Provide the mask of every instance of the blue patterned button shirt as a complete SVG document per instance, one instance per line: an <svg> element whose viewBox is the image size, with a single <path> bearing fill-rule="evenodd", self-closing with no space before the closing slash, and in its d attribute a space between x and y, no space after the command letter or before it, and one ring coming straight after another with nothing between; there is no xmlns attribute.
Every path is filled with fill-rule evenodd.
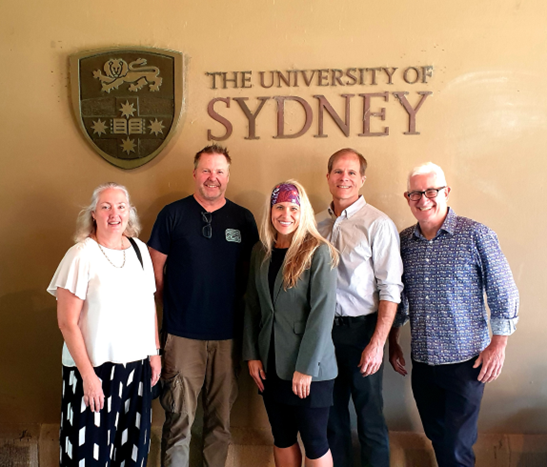
<svg viewBox="0 0 547 467"><path fill-rule="evenodd" d="M486 292L491 315L490 324L494 335L510 335L515 331L518 318L519 295L509 265L500 248L496 234L486 226L470 219L458 216L449 208L448 215L434 239L428 241L421 233L418 224L401 232L401 252L404 268L403 280L404 286L402 301L393 326L402 326L410 317L412 356L414 360L431 365L451 364L466 361L478 355L490 342L487 313L484 296Z"/></svg>

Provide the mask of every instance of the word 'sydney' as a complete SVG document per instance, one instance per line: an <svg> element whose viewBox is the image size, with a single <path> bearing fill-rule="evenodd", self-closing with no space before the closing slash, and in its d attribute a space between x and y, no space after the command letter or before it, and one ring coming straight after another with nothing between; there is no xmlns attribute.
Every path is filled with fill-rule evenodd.
<svg viewBox="0 0 547 467"><path fill-rule="evenodd" d="M256 103L253 110L247 105L248 97L220 97L214 98L208 103L207 112L210 117L224 127L224 133L220 134L215 130L207 129L207 136L209 140L222 141L228 139L232 135L234 127L229 117L233 118L235 110L230 110L232 100L236 102L246 118L248 123L248 133L245 139L259 139L257 132L257 119L268 101L275 102L274 111L268 113L270 119L275 117L277 124L274 139L296 138L305 134L313 124L314 112L310 103L304 97L292 96L278 96L256 97ZM327 114L338 129L348 138L351 133L350 123L352 112L352 100L361 98L362 104L358 111L361 125L356 136L368 137L375 136L389 136L390 128L381 124L386 118L387 112L385 107L373 108L372 104L389 102L390 95L394 96L402 108L408 117L408 125L404 135L419 135L416 126L416 115L432 91L417 91L417 102L412 105L406 97L409 93L405 91L391 92L384 92L349 94L342 94L342 116L338 113L325 95L312 95L316 101L317 109L315 114L317 125L317 132L313 137L327 137L325 130L325 114ZM374 129L371 121L373 117L380 123ZM290 116L291 121L287 123L286 115ZM224 108L220 107L224 103Z"/></svg>

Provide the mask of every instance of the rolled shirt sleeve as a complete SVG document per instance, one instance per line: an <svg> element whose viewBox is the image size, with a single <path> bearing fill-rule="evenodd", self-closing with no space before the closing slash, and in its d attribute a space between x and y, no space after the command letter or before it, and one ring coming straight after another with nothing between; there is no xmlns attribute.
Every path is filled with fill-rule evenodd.
<svg viewBox="0 0 547 467"><path fill-rule="evenodd" d="M403 271L403 267L400 255L400 239L395 225L389 218L384 218L379 221L372 239L372 252L374 275L379 293L379 299L389 301L396 303L400 303L401 299L401 293L403 289L401 278Z"/></svg>
<svg viewBox="0 0 547 467"><path fill-rule="evenodd" d="M401 301L398 305L396 314L392 327L400 327L404 325L408 322L409 318L409 310L408 301L403 290L401 297Z"/></svg>
<svg viewBox="0 0 547 467"><path fill-rule="evenodd" d="M509 265L502 251L496 234L489 228L481 224L475 233L475 241L481 266L483 282L490 314L490 324L493 335L512 335L515 331L518 320L519 294Z"/></svg>

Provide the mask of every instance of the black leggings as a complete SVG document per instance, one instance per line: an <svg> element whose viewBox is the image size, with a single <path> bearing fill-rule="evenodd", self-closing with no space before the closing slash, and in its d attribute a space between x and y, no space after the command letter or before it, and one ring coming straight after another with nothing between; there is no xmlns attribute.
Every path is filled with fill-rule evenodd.
<svg viewBox="0 0 547 467"><path fill-rule="evenodd" d="M304 446L307 458L312 459L317 459L325 455L329 449L327 437L327 426L330 407L310 408L312 407L292 406L276 402L269 398L264 396L264 402L271 426L274 439L274 445L279 448L287 448L297 443L297 434L299 431Z"/></svg>

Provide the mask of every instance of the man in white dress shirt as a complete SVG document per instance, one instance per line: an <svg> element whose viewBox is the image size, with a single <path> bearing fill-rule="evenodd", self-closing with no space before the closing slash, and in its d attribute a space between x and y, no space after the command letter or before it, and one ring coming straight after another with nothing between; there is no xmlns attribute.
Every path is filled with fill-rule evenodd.
<svg viewBox="0 0 547 467"><path fill-rule="evenodd" d="M336 314L333 333L339 371L334 390L334 404L330 412L328 434L335 467L353 466L349 406L350 395L353 400L357 415L357 425L361 451L361 466L389 467L389 447L388 432L383 413L382 382L384 345L392 325L403 286L401 281L402 265L399 249L399 236L395 225L387 215L368 204L359 192L365 181L366 159L354 149L345 148L336 152L329 158L327 179L333 199L329 208L317 216L318 230L341 252L338 273Z"/></svg>

